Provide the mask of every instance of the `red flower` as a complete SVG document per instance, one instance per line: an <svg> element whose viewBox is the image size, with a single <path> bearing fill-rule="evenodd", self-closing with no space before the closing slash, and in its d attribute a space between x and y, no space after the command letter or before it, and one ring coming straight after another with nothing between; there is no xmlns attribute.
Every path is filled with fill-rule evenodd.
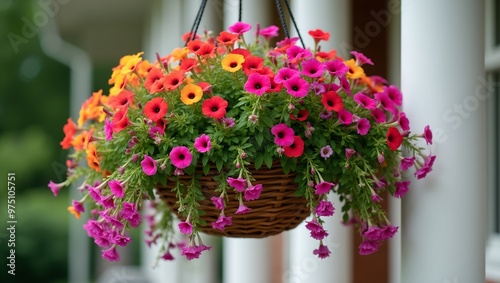
<svg viewBox="0 0 500 283"><path fill-rule="evenodd" d="M115 114L112 119L112 129L114 133L120 132L122 130L126 128L130 125L130 121L127 116L127 114L128 108L124 107L117 112Z"/></svg>
<svg viewBox="0 0 500 283"><path fill-rule="evenodd" d="M148 90L150 94L153 94L162 91L163 89L164 74L162 69L157 67L153 67L147 74L144 86Z"/></svg>
<svg viewBox="0 0 500 283"><path fill-rule="evenodd" d="M114 96L110 97L109 101L109 105L114 109L119 109L123 107L126 107L134 102L134 93L130 91L126 90L122 90L117 96Z"/></svg>
<svg viewBox="0 0 500 283"><path fill-rule="evenodd" d="M165 76L163 83L164 88L167 90L172 91L176 89L183 83L185 72L180 70L175 70Z"/></svg>
<svg viewBox="0 0 500 283"><path fill-rule="evenodd" d="M191 70L192 69L197 66L197 60L193 58L186 58L181 60L179 67L179 70L186 72Z"/></svg>
<svg viewBox="0 0 500 283"><path fill-rule="evenodd" d="M163 98L159 97L155 97L146 103L144 107L144 115L149 119L156 122L156 121L160 120L164 117L168 110L168 105Z"/></svg>
<svg viewBox="0 0 500 283"><path fill-rule="evenodd" d="M62 149L68 149L72 146L72 142L74 138L74 136L77 131L77 127L75 123L73 122L71 118L67 118L67 122L63 127L63 131L65 135L64 139L60 142Z"/></svg>
<svg viewBox="0 0 500 283"><path fill-rule="evenodd" d="M284 147L284 154L288 157L290 158L295 157L299 157L303 154L304 148L304 142L301 138L300 136L294 136L294 141L292 145Z"/></svg>
<svg viewBox="0 0 500 283"><path fill-rule="evenodd" d="M239 39L239 35L238 34L234 34L226 31L222 31L218 37L216 38L219 44L232 47L237 40Z"/></svg>
<svg viewBox="0 0 500 283"><path fill-rule="evenodd" d="M217 119L224 117L226 113L226 109L228 105L228 102L221 97L218 96L214 96L214 97L207 99L203 102L202 109L202 113L206 116Z"/></svg>
<svg viewBox="0 0 500 283"><path fill-rule="evenodd" d="M241 48L237 48L230 52L230 54L239 54L243 56L245 59L246 57L251 55L250 51L249 51L246 49Z"/></svg>
<svg viewBox="0 0 500 283"><path fill-rule="evenodd" d="M244 73L248 76L253 73L264 68L264 59L260 57L256 56L250 56L252 55L245 57L245 61L242 65Z"/></svg>
<svg viewBox="0 0 500 283"><path fill-rule="evenodd" d="M307 109L306 111L305 109L303 110L299 110L296 117L293 113L290 113L290 119L292 120L305 121L307 118L309 113Z"/></svg>
<svg viewBox="0 0 500 283"><path fill-rule="evenodd" d="M386 140L388 145L390 149L394 151L397 150L402 143L403 141L403 137L402 135L397 128L393 127L389 127L386 137Z"/></svg>
<svg viewBox="0 0 500 283"><path fill-rule="evenodd" d="M327 111L333 111L338 112L345 108L344 107L341 97L334 91L328 91L324 93L323 93L321 101L325 107Z"/></svg>
<svg viewBox="0 0 500 283"><path fill-rule="evenodd" d="M327 41L329 40L330 35L331 34L320 29L315 29L317 30L313 30L309 31L309 35L311 35L315 41L316 44L322 40Z"/></svg>
<svg viewBox="0 0 500 283"><path fill-rule="evenodd" d="M208 43L203 43L200 47L195 53L200 56L208 56L212 55L215 49L215 45Z"/></svg>
<svg viewBox="0 0 500 283"><path fill-rule="evenodd" d="M187 46L189 51L193 53L196 53L201 47L204 43L203 41L199 40L193 40L189 42L188 42Z"/></svg>

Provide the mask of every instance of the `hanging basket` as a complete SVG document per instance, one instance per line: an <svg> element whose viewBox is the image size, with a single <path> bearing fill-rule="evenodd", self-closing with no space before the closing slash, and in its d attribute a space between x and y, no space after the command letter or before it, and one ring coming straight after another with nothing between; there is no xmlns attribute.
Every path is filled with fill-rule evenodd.
<svg viewBox="0 0 500 283"><path fill-rule="evenodd" d="M294 196L298 186L294 181L296 174L284 174L281 167L268 168L263 166L258 170L250 170L254 179L254 184L263 184L263 190L258 200L245 201L245 205L252 210L246 214L235 214L239 204L236 198L237 194L233 189L227 191L228 197L225 209L225 214L232 217L232 225L225 227L224 231L213 229L211 223L218 219L220 212L211 201L212 196L218 197L221 192L214 192L219 183L212 178L217 175L217 171L214 167L207 175L203 175L201 167L197 168L197 174L202 176L198 179L201 184L201 189L205 199L199 201L199 209L206 213L199 218L207 222L199 229L204 233L212 235L241 238L262 238L273 235L295 228L310 214L306 198ZM172 190L176 184L173 179L164 186L158 186L156 190L161 198L182 221L186 219L177 213L176 196ZM190 176L180 176L181 180L189 181Z"/></svg>

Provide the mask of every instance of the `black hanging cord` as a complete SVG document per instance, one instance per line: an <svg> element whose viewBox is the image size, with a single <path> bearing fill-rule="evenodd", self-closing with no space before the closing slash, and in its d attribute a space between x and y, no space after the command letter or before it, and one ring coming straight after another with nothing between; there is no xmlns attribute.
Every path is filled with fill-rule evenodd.
<svg viewBox="0 0 500 283"><path fill-rule="evenodd" d="M242 0L239 0L239 8L238 21L241 22L242 20Z"/></svg>
<svg viewBox="0 0 500 283"><path fill-rule="evenodd" d="M303 47L304 49L305 47L305 45L300 33L294 17L291 10L288 0L284 0L285 4L287 8L291 19L293 23L298 36Z"/></svg>
<svg viewBox="0 0 500 283"><path fill-rule="evenodd" d="M284 16L283 10L281 4L281 0L276 0L276 4L278 11L279 15L283 28L285 35L286 38L290 38L290 37Z"/></svg>
<svg viewBox="0 0 500 283"><path fill-rule="evenodd" d="M185 45L186 47L188 42L195 39L196 38L196 34L198 30L203 14L207 1L208 0L203 0L198 11L192 26L190 31L190 35L192 35L186 40Z"/></svg>

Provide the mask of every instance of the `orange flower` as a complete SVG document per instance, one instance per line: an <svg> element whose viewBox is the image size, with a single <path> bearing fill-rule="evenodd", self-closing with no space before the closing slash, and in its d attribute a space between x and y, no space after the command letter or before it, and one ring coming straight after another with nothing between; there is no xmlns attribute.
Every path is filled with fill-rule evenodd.
<svg viewBox="0 0 500 283"><path fill-rule="evenodd" d="M97 153L97 149L95 143L89 143L87 148L86 151L86 159L88 164L90 168L94 169L96 172L100 172L101 168L100 169L100 164Z"/></svg>
<svg viewBox="0 0 500 283"><path fill-rule="evenodd" d="M347 73L346 72L346 77L349 79L358 79L364 77L365 75L363 68L357 65L354 59L349 59L351 60L344 61L344 63L349 69Z"/></svg>
<svg viewBox="0 0 500 283"><path fill-rule="evenodd" d="M142 58L143 57L141 57L144 52L140 52L134 55L127 55L121 58L120 63L121 67L122 65L121 72L123 74L128 74L134 71L139 62L141 62Z"/></svg>
<svg viewBox="0 0 500 283"><path fill-rule="evenodd" d="M229 54L221 61L222 67L223 69L230 72L235 72L241 69L242 65L245 61L245 57L244 59L243 55L237 54Z"/></svg>
<svg viewBox="0 0 500 283"><path fill-rule="evenodd" d="M78 121L78 127L82 127L86 120L90 119L94 119L101 122L105 119L105 114L101 105L100 107L100 102L102 95L102 90L97 91L99 92L94 92L92 96L83 103L80 111L80 115Z"/></svg>
<svg viewBox="0 0 500 283"><path fill-rule="evenodd" d="M75 137L71 143L71 144L75 150L79 151L80 150L86 150L88 146L88 145L92 140L93 132L93 128L92 128L88 131L83 131L77 135Z"/></svg>
<svg viewBox="0 0 500 283"><path fill-rule="evenodd" d="M137 66L136 67L137 73L140 77L145 78L149 72L153 67L153 66L148 60L144 60L140 62L139 62Z"/></svg>
<svg viewBox="0 0 500 283"><path fill-rule="evenodd" d="M181 96L180 98L183 103L187 105L190 105L200 101L203 95L203 91L201 87L197 85L193 84L189 84L182 88L181 92Z"/></svg>
<svg viewBox="0 0 500 283"><path fill-rule="evenodd" d="M318 51L316 54L316 59L322 62L326 60L333 60L336 56L336 50L332 50L329 52Z"/></svg>
<svg viewBox="0 0 500 283"><path fill-rule="evenodd" d="M183 48L175 48L172 53L171 55L174 60L178 61L186 59L189 53L188 50L189 49L185 47Z"/></svg>
<svg viewBox="0 0 500 283"><path fill-rule="evenodd" d="M76 219L80 219L80 212L75 209L74 206L69 206L67 209L70 213L74 215Z"/></svg>
<svg viewBox="0 0 500 283"><path fill-rule="evenodd" d="M216 37L218 43L229 47L233 47L234 43L239 39L239 35L238 34L234 34L226 31L222 31L219 36Z"/></svg>
<svg viewBox="0 0 500 283"><path fill-rule="evenodd" d="M172 91L178 88L182 83L184 79L184 76L185 72L180 70L175 70L165 76L163 85L166 90Z"/></svg>
<svg viewBox="0 0 500 283"><path fill-rule="evenodd" d="M120 73L118 73L114 78L113 77L107 82L113 82L109 84L114 84L112 88L111 88L109 92L111 97L112 96L119 94L124 88L128 80L126 76Z"/></svg>
<svg viewBox="0 0 500 283"><path fill-rule="evenodd" d="M65 135L63 139L60 143L62 149L68 149L72 146L72 142L74 138L74 136L77 131L77 127L75 123L73 122L71 118L67 118L67 122L63 127L63 131Z"/></svg>

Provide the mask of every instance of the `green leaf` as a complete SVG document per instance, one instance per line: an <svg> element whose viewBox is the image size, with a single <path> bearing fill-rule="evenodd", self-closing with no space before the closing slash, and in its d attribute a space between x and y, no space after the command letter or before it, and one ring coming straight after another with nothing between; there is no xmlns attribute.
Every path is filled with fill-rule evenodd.
<svg viewBox="0 0 500 283"><path fill-rule="evenodd" d="M267 153L264 158L265 163L269 169L270 167L271 169L273 161L273 157L271 155L267 155Z"/></svg>
<svg viewBox="0 0 500 283"><path fill-rule="evenodd" d="M261 146L264 139L262 132L258 132L255 136L257 142L259 146Z"/></svg>
<svg viewBox="0 0 500 283"><path fill-rule="evenodd" d="M259 169L262 165L264 158L265 157L261 154L259 154L255 156L254 163L256 169Z"/></svg>

